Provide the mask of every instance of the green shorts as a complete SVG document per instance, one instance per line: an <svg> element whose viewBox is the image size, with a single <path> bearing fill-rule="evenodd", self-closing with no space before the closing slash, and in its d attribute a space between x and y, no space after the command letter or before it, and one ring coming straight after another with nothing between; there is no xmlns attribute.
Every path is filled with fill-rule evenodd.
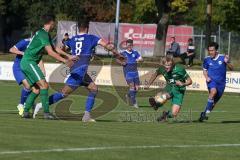
<svg viewBox="0 0 240 160"><path fill-rule="evenodd" d="M45 80L45 77L37 63L33 61L28 61L24 59L22 59L21 62L20 67L21 65L21 69L25 75L28 82L30 86L32 86L37 82L40 80Z"/></svg>
<svg viewBox="0 0 240 160"><path fill-rule="evenodd" d="M175 104L181 106L183 102L183 98L184 96L185 90L181 90L183 91L179 90L181 91L173 89L170 93L170 94L172 98L171 99L173 106Z"/></svg>

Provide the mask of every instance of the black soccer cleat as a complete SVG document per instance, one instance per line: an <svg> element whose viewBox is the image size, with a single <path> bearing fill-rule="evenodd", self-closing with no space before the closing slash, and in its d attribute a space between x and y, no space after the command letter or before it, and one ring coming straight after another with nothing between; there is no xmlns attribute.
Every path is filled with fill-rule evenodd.
<svg viewBox="0 0 240 160"><path fill-rule="evenodd" d="M28 112L24 112L23 114L23 118L29 119L32 118L31 114Z"/></svg>
<svg viewBox="0 0 240 160"><path fill-rule="evenodd" d="M55 116L50 113L44 113L44 119L48 120L52 120L56 119Z"/></svg>
<svg viewBox="0 0 240 160"><path fill-rule="evenodd" d="M199 122L203 122L204 120L208 120L208 117L207 117L205 112L201 112L199 120Z"/></svg>
<svg viewBox="0 0 240 160"><path fill-rule="evenodd" d="M149 102L151 106L154 110L158 110L158 107L156 102L154 98L152 97L150 97L149 100Z"/></svg>
<svg viewBox="0 0 240 160"><path fill-rule="evenodd" d="M162 116L161 116L158 118L157 119L158 122L163 122L167 121L167 119L169 112L163 111Z"/></svg>

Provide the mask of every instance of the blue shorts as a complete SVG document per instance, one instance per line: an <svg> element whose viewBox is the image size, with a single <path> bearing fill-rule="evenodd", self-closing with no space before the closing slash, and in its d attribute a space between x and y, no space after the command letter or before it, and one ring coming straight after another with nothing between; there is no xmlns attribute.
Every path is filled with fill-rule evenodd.
<svg viewBox="0 0 240 160"><path fill-rule="evenodd" d="M133 74L129 73L126 73L125 75L125 79L128 85L129 84L134 83L134 85L140 85L140 82L138 73Z"/></svg>
<svg viewBox="0 0 240 160"><path fill-rule="evenodd" d="M20 62L14 62L13 67L12 66L14 76L16 81L17 81L18 85L21 85L23 80L26 79L25 76L20 67Z"/></svg>
<svg viewBox="0 0 240 160"><path fill-rule="evenodd" d="M211 82L207 83L208 91L210 92L211 89L214 88L217 90L217 93L215 97L214 98L214 102L215 104L219 101L223 94L225 89L225 84L219 84L213 81L209 81Z"/></svg>
<svg viewBox="0 0 240 160"><path fill-rule="evenodd" d="M79 86L83 86L87 87L89 84L93 82L93 81L89 75L87 74L83 75L85 76L80 76L80 75L75 73L71 73L71 74L68 78L66 82L66 84L72 88L73 89L75 89L79 87Z"/></svg>

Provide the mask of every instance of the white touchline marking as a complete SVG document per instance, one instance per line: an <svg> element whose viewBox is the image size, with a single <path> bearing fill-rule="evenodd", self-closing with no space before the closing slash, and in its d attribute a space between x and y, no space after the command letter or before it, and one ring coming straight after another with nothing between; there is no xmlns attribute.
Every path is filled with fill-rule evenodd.
<svg viewBox="0 0 240 160"><path fill-rule="evenodd" d="M119 146L101 147L95 147L77 148L59 148L51 149L33 150L28 150L8 151L4 151L0 152L0 155L17 154L31 153L35 153L54 152L71 152L92 151L103 150L107 150L126 149L139 149L164 148L201 148L206 147L210 148L227 147L240 147L240 144L205 144L201 145L161 145L143 146Z"/></svg>
<svg viewBox="0 0 240 160"><path fill-rule="evenodd" d="M128 110L124 111L119 110L117 111L112 111L109 113L159 113L155 111L143 111L145 110L137 111L126 111ZM217 113L237 113L239 112L229 111L220 110L218 111L212 111L214 114L214 112ZM14 112L18 113L18 112L17 110L9 109L5 109L7 110L2 109L1 111L0 109L0 112ZM183 110L180 112L184 113L188 113L191 111L187 110ZM193 110L190 112L195 112L199 113L197 112L202 112L202 110ZM77 111L73 111L73 113L81 113L83 112ZM97 111L100 112L107 112L105 111ZM82 111L84 111L83 109Z"/></svg>

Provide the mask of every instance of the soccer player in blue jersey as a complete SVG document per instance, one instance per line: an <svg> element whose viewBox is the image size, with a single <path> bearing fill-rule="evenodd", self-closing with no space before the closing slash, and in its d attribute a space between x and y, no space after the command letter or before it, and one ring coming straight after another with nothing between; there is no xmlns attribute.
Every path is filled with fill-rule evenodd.
<svg viewBox="0 0 240 160"><path fill-rule="evenodd" d="M214 42L211 42L208 46L208 48L209 56L204 59L203 66L203 74L206 80L207 85L209 93L208 99L204 112L201 113L199 120L201 122L208 119L208 115L213 109L216 104L220 99L224 92L226 81L226 76L227 66L232 71L233 67L230 63L228 55L223 55L218 53L218 44Z"/></svg>
<svg viewBox="0 0 240 160"><path fill-rule="evenodd" d="M129 105L135 107L133 108L138 108L138 105L136 99L136 95L140 84L138 71L137 68L137 63L143 61L143 59L139 53L135 50L133 50L133 41L132 39L128 39L126 42L126 47L127 49L121 53L126 59L126 63L127 64L123 65L123 70L125 79L129 87L128 95L127 93L126 96L126 100Z"/></svg>
<svg viewBox="0 0 240 160"><path fill-rule="evenodd" d="M14 61L13 68L13 72L15 79L20 86L22 83L23 87L21 93L20 103L18 104L17 108L19 112L19 115L22 115L24 110L24 104L28 96L31 92L31 88L25 77L25 76L20 67L20 63L26 49L31 40L31 38L27 38L29 39L23 39L21 40L16 44L12 47L11 47L9 51L12 53L16 54L16 57ZM44 74L45 72L44 66L42 61L40 61L39 64L39 66L43 72Z"/></svg>
<svg viewBox="0 0 240 160"><path fill-rule="evenodd" d="M98 45L102 46L106 49L112 52L115 57L121 61L124 62L125 58L116 51L113 47L109 45L100 38L94 35L88 34L88 32L89 22L85 20L82 20L78 22L79 34L70 38L70 39L66 44L71 50L72 55L78 56L79 58L70 69L70 75L65 83L65 85L60 92L55 93L49 97L49 105L53 104L64 98L70 94L76 89L80 86L85 86L89 91L89 92L85 107L85 111L84 115L82 119L83 122L95 122L95 120L91 118L91 117L90 113L93 107L95 100L95 98L97 94L98 88L91 78L87 73L88 68L90 60L92 56L92 49ZM39 110L39 108L36 108L33 116L35 117L37 113Z"/></svg>

